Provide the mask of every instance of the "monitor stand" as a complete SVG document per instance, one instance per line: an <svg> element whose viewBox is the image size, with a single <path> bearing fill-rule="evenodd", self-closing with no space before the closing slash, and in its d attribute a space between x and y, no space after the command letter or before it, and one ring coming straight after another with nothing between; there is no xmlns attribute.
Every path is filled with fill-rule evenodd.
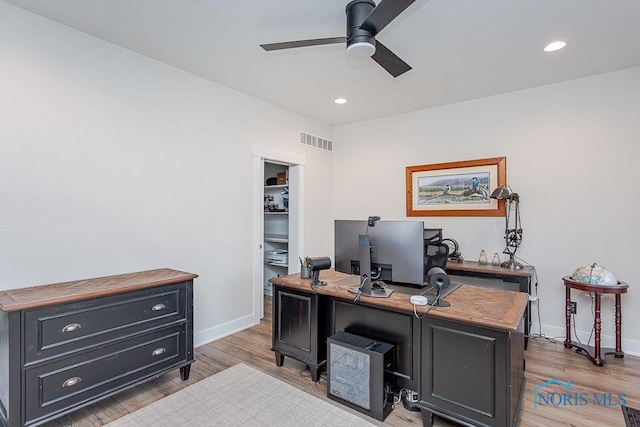
<svg viewBox="0 0 640 427"><path fill-rule="evenodd" d="M386 288L383 282L379 281L372 283L370 275L371 269L371 246L369 236L361 234L359 237L359 253L360 277L360 285L356 288L349 288L350 292L370 297L381 298L388 298L393 292L393 290Z"/></svg>

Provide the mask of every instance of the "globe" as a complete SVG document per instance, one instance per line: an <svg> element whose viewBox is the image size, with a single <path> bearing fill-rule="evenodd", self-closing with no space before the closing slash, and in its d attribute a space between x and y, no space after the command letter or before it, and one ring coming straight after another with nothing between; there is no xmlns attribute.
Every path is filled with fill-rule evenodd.
<svg viewBox="0 0 640 427"><path fill-rule="evenodd" d="M605 268L594 263L594 264L582 266L576 269L571 278L574 281L590 284L605 286L617 285L618 282L613 273Z"/></svg>

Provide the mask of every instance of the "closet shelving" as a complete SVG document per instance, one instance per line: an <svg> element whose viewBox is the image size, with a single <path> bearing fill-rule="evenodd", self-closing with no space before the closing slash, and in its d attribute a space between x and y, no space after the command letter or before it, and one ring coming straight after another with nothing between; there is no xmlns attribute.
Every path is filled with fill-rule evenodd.
<svg viewBox="0 0 640 427"><path fill-rule="evenodd" d="M288 166L284 165L265 162L264 175L265 184L264 189L264 295L272 295L272 285L268 282L270 278L287 275L289 269L288 252L289 234L288 202L289 192L288 179L284 184L266 185L268 178L276 178L278 174L285 174L288 178Z"/></svg>

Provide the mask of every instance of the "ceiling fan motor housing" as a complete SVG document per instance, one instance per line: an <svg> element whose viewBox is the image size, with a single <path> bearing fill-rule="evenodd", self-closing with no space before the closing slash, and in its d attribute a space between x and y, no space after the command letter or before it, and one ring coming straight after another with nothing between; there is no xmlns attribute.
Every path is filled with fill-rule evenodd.
<svg viewBox="0 0 640 427"><path fill-rule="evenodd" d="M354 0L346 5L347 47L347 51L354 56L372 56L375 52L375 37L368 31L360 28L360 27L376 6L373 0ZM350 48L354 51L350 53Z"/></svg>
<svg viewBox="0 0 640 427"><path fill-rule="evenodd" d="M375 40L376 35L416 0L380 0L377 5L373 0L352 0L347 5L345 10L346 18L346 37L336 37L301 40L285 42L264 44L259 45L266 51L289 49L312 46L342 43L346 43L348 56L358 58L370 58L377 63L394 78L406 73L412 68L382 43Z"/></svg>

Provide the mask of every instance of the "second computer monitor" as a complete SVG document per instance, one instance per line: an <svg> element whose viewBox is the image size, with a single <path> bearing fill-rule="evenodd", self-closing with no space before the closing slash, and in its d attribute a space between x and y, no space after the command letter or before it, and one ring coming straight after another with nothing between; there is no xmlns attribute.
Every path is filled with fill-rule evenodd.
<svg viewBox="0 0 640 427"><path fill-rule="evenodd" d="M351 274L360 274L359 258L359 235L364 234L369 236L371 244L371 277L375 280L380 280L403 284L409 284L422 286L424 282L424 223L420 221L377 221L374 226L368 226L366 220L335 220L335 270Z"/></svg>

